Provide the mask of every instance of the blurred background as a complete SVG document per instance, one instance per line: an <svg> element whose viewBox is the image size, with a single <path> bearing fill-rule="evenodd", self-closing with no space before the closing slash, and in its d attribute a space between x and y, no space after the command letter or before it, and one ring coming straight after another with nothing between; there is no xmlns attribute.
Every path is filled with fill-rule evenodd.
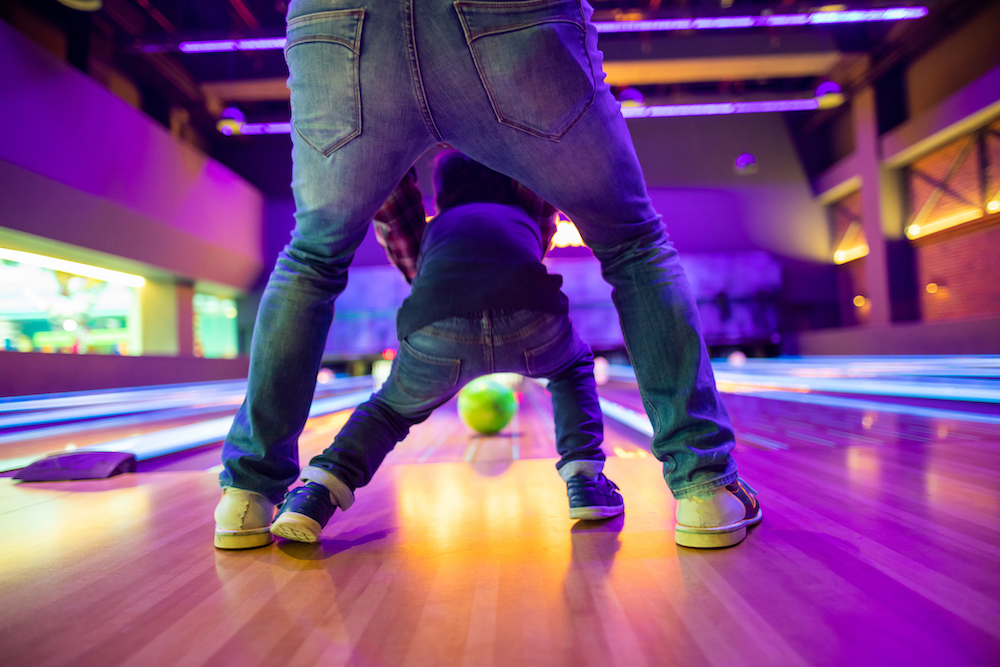
<svg viewBox="0 0 1000 667"><path fill-rule="evenodd" d="M961 354L1000 353L1000 2L983 0L869 1L827 5L793 0L598 0L594 2L608 81L622 104L656 208L662 214L695 289L707 341L714 356ZM293 226L287 73L282 54L285 1L262 0L1 0L0 13L0 396L243 378L257 304L266 279ZM409 288L369 233L358 253L326 347L325 365L336 374L366 375L375 361L395 355L395 314ZM565 217L547 263L563 276L574 322L594 351L616 364L628 364L614 307L596 261ZM417 165L430 213L430 151Z"/></svg>

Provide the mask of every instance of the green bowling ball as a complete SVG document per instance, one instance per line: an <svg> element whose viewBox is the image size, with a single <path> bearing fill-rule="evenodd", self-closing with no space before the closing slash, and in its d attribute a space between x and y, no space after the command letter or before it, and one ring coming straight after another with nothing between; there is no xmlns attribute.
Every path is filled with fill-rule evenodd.
<svg viewBox="0 0 1000 667"><path fill-rule="evenodd" d="M481 377L471 382L460 391L458 397L458 414L466 425L482 434L489 435L497 433L507 425L517 411L517 403L511 389L488 377Z"/></svg>

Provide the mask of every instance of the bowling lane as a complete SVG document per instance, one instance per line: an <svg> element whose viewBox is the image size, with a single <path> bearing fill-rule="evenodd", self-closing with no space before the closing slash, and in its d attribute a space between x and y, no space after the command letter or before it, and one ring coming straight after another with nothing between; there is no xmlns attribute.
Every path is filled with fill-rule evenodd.
<svg viewBox="0 0 1000 667"><path fill-rule="evenodd" d="M212 511L218 498L218 446L161 458L158 470L84 482L20 484L0 479L0 563L8 605L0 605L6 657L14 664L358 664L701 665L760 664L990 664L1000 649L1000 581L991 575L1000 556L1000 431L990 423L895 411L903 403L863 408L779 400L750 393L724 395L737 430L740 472L761 494L765 521L737 548L701 553L675 546L672 534L674 503L643 431L607 418L607 474L621 486L627 514L610 522L573 522L566 517L565 486L555 473L551 405L543 387L524 382L518 419L496 437L474 435L459 421L453 401L411 431L348 512L337 512L317 546L283 543L241 553L212 549ZM343 410L310 419L299 443L302 462L328 445L351 412ZM642 408L635 385L613 381L600 388L602 397L637 415Z"/></svg>
<svg viewBox="0 0 1000 667"><path fill-rule="evenodd" d="M132 451L141 460L218 443L224 436L245 392L245 381L193 384L19 398L0 401L0 471L9 473L47 455L87 449ZM318 385L311 414L320 415L339 409L338 402L354 405L368 395L358 387L371 388L371 378L341 378Z"/></svg>
<svg viewBox="0 0 1000 667"><path fill-rule="evenodd" d="M545 458L557 459L550 395L543 387L533 381L523 381L517 389L518 410L510 424L496 435L488 436L476 433L463 424L457 414L457 401L453 399L433 414L425 423L414 426L407 438L398 445L387 461L397 464L458 462L483 463ZM607 428L604 448L607 455L637 458L649 456L646 437L631 430Z"/></svg>

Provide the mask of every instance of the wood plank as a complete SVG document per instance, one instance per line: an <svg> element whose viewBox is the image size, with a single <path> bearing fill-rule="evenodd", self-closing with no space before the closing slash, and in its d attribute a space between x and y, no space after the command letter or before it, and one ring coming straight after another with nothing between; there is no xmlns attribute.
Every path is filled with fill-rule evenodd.
<svg viewBox="0 0 1000 667"><path fill-rule="evenodd" d="M737 401L732 417L750 432L779 441L787 430L807 436L778 451L738 447L741 472L760 492L766 518L739 547L711 552L679 548L673 542L674 501L663 481L661 465L642 449L643 439L614 428L607 428L608 474L623 489L626 516L606 522L569 521L564 484L556 472L550 407L541 391L521 403L515 461L512 437L475 438L459 422L452 403L412 430L347 513L337 512L317 546L285 543L239 553L212 548L212 511L220 493L213 472L189 470L151 472L86 482L22 485L0 478L0 642L5 664L196 665L608 665L991 664L1000 652L1000 584L993 574L1000 555L1000 431L950 423L942 436L937 423L879 414L864 428L862 414L756 400ZM347 412L311 421L299 444L303 462L330 443ZM472 461L464 461L473 441L479 441ZM833 447L808 440L833 439Z"/></svg>

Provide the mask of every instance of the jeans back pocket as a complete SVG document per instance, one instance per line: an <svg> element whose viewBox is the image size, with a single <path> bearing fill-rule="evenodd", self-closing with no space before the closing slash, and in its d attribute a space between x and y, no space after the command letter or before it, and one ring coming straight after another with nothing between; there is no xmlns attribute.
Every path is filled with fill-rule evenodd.
<svg viewBox="0 0 1000 667"><path fill-rule="evenodd" d="M548 140L559 140L574 126L593 101L596 87L593 65L586 43L587 26L579 0L532 0L521 2L485 2L470 0L457 0L454 4L480 78L499 122Z"/></svg>
<svg viewBox="0 0 1000 667"><path fill-rule="evenodd" d="M393 368L397 383L404 392L419 400L437 399L450 393L458 382L461 365L460 359L438 357L419 351L407 340L403 340ZM431 344L438 342L432 339Z"/></svg>
<svg viewBox="0 0 1000 667"><path fill-rule="evenodd" d="M292 18L287 21L287 37L285 56L289 71L288 87L291 94L292 124L298 135L311 147L322 154L328 156L361 133L359 66L364 9L313 12Z"/></svg>

